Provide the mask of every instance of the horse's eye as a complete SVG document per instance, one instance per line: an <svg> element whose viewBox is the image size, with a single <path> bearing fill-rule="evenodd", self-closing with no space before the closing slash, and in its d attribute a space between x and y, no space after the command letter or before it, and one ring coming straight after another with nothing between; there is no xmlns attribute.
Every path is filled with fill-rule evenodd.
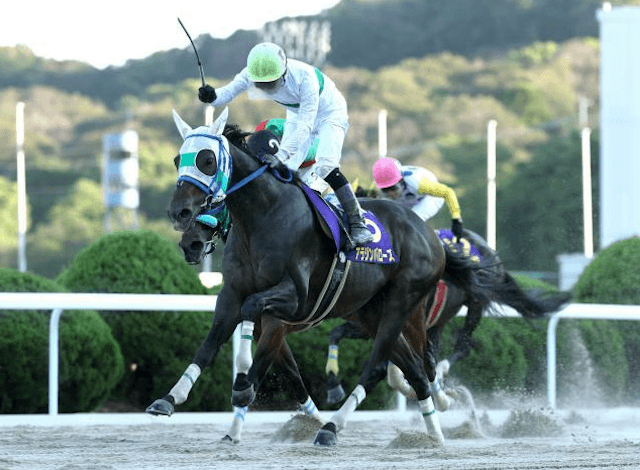
<svg viewBox="0 0 640 470"><path fill-rule="evenodd" d="M217 160L214 152L210 149L203 149L198 152L196 156L195 163L196 167L203 173L208 176L212 176L216 173L217 169Z"/></svg>
<svg viewBox="0 0 640 470"><path fill-rule="evenodd" d="M174 164L177 170L178 168L179 170L180 158L180 154L178 154L174 159Z"/></svg>

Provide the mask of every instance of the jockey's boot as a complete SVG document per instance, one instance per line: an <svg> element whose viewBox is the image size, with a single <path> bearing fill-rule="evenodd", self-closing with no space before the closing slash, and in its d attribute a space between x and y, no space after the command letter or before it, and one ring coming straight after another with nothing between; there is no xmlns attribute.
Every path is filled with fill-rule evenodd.
<svg viewBox="0 0 640 470"><path fill-rule="evenodd" d="M353 243L357 246L365 245L373 241L373 235L364 223L364 219L360 205L350 185L346 184L334 191L336 196L345 212L348 218L349 224L350 236Z"/></svg>

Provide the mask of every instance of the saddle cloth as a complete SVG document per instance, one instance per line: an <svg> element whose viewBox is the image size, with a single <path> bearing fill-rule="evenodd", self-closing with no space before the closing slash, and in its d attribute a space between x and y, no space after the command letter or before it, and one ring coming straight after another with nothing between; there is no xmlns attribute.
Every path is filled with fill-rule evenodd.
<svg viewBox="0 0 640 470"><path fill-rule="evenodd" d="M450 229L440 228L442 229L435 230L442 243L452 251L462 253L470 259L475 265L480 265L483 257L477 247L472 242L465 238L463 238L456 243L454 242L455 236Z"/></svg>
<svg viewBox="0 0 640 470"><path fill-rule="evenodd" d="M398 261L385 228L371 211L364 211L365 223L374 235L374 240L369 244L346 251L346 259L353 262L379 264L394 264ZM303 183L299 183L301 187L323 228L324 233L334 241L337 253L343 252L348 240L346 226L347 218L341 208L325 200L316 192Z"/></svg>

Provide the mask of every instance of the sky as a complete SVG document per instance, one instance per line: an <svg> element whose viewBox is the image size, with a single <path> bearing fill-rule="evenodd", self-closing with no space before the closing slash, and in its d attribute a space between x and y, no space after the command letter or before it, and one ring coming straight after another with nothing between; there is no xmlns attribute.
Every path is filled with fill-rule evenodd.
<svg viewBox="0 0 640 470"><path fill-rule="evenodd" d="M191 46L176 18L181 19L193 39L205 33L217 38L226 38L238 29L251 30L259 29L267 22L288 16L314 15L337 4L340 0L225 0L210 1L178 0L171 2L160 0L111 0L96 2L73 0L10 0L4 2L0 12L0 46L26 45L38 56L49 59L62 60L79 60L100 68L123 65L128 59L142 59L156 52L177 48L182 49Z"/></svg>

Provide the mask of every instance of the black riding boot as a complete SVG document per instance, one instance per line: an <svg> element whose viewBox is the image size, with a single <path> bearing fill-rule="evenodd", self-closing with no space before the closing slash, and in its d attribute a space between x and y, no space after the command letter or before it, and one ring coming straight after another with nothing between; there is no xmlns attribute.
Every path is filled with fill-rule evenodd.
<svg viewBox="0 0 640 470"><path fill-rule="evenodd" d="M348 218L349 222L350 236L353 242L357 246L365 245L373 241L373 235L364 223L364 219L360 205L356 197L349 184L346 184L334 191Z"/></svg>

